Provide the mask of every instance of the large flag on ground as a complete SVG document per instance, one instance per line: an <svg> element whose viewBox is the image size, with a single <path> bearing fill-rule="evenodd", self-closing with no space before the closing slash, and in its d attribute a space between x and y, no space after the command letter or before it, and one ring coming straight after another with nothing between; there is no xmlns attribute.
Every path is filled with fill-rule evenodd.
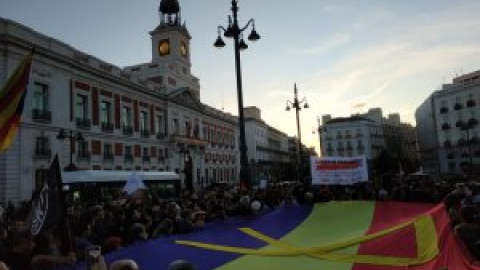
<svg viewBox="0 0 480 270"><path fill-rule="evenodd" d="M137 244L106 255L107 261L122 259L134 259L142 270L166 269L170 262L181 259L191 261L200 269L237 270L251 269L260 270L264 269L287 270L297 269L306 270L400 270L407 269L424 270L455 269L480 270L480 265L474 262L452 231L449 218L443 205L437 205L391 202L331 202L316 205L312 208L304 207L282 208L257 217L234 217L224 221L209 223L203 231L181 236L177 235ZM83 269L80 264L77 269Z"/></svg>
<svg viewBox="0 0 480 270"><path fill-rule="evenodd" d="M23 60L10 77L7 82L0 91L0 152L7 150L15 137L20 121L23 109L29 77L31 64L33 55L33 49Z"/></svg>

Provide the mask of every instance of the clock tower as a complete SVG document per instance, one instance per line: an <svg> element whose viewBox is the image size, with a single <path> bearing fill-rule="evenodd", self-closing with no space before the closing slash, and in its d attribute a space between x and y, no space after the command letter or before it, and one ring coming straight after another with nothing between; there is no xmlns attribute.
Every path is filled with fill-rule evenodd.
<svg viewBox="0 0 480 270"><path fill-rule="evenodd" d="M191 37L184 23L181 22L181 12L178 0L162 0L159 7L160 23L152 32L150 32L152 43L152 57L153 61L158 60L172 62L176 62L189 70L191 65L190 60L190 41Z"/></svg>

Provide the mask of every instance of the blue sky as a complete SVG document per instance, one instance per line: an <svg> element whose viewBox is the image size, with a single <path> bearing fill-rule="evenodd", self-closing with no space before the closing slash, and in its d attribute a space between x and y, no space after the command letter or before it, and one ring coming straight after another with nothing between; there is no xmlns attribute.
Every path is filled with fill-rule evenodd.
<svg viewBox="0 0 480 270"><path fill-rule="evenodd" d="M295 112L285 112L285 101L293 99L293 84L297 83L300 97L306 97L311 108L301 111L302 138L304 143L318 148L318 136L311 131L317 126L316 119L325 113L336 117L364 111L372 107L382 107L385 114L399 112L403 121L414 123L414 111L428 95L455 76L480 69L480 0L337 0L333 1L315 0L290 1L282 0L240 0L240 21L245 24L249 18L255 18L257 30L262 38L242 54L242 64L245 106L256 106L262 109L262 117L271 125L291 135L296 135ZM149 33L159 22L158 11L159 0L81 0L0 0L0 16L17 21L96 57L121 67L151 61L151 46ZM179 0L182 10L182 15L192 36L191 47L192 71L200 80L202 101L212 106L237 114L237 106L233 46L229 41L221 51L213 47L219 24L225 25L230 11L230 0Z"/></svg>

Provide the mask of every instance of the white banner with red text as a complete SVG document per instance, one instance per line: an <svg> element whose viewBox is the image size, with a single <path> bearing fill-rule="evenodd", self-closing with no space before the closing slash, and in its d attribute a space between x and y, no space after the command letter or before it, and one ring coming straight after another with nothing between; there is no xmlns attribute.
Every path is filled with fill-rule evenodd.
<svg viewBox="0 0 480 270"><path fill-rule="evenodd" d="M343 157L315 157L311 156L311 163L312 185L350 185L356 183L368 181L368 168L366 158L365 156Z"/></svg>

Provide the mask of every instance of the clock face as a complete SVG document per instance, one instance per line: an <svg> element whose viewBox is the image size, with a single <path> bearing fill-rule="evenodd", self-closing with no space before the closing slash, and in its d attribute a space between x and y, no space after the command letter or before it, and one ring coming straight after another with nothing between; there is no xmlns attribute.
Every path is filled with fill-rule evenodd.
<svg viewBox="0 0 480 270"><path fill-rule="evenodd" d="M188 54L188 52L186 44L183 42L181 42L180 48L180 52L182 56L186 57Z"/></svg>
<svg viewBox="0 0 480 270"><path fill-rule="evenodd" d="M170 44L168 40L161 40L158 45L158 51L160 56L170 55Z"/></svg>

